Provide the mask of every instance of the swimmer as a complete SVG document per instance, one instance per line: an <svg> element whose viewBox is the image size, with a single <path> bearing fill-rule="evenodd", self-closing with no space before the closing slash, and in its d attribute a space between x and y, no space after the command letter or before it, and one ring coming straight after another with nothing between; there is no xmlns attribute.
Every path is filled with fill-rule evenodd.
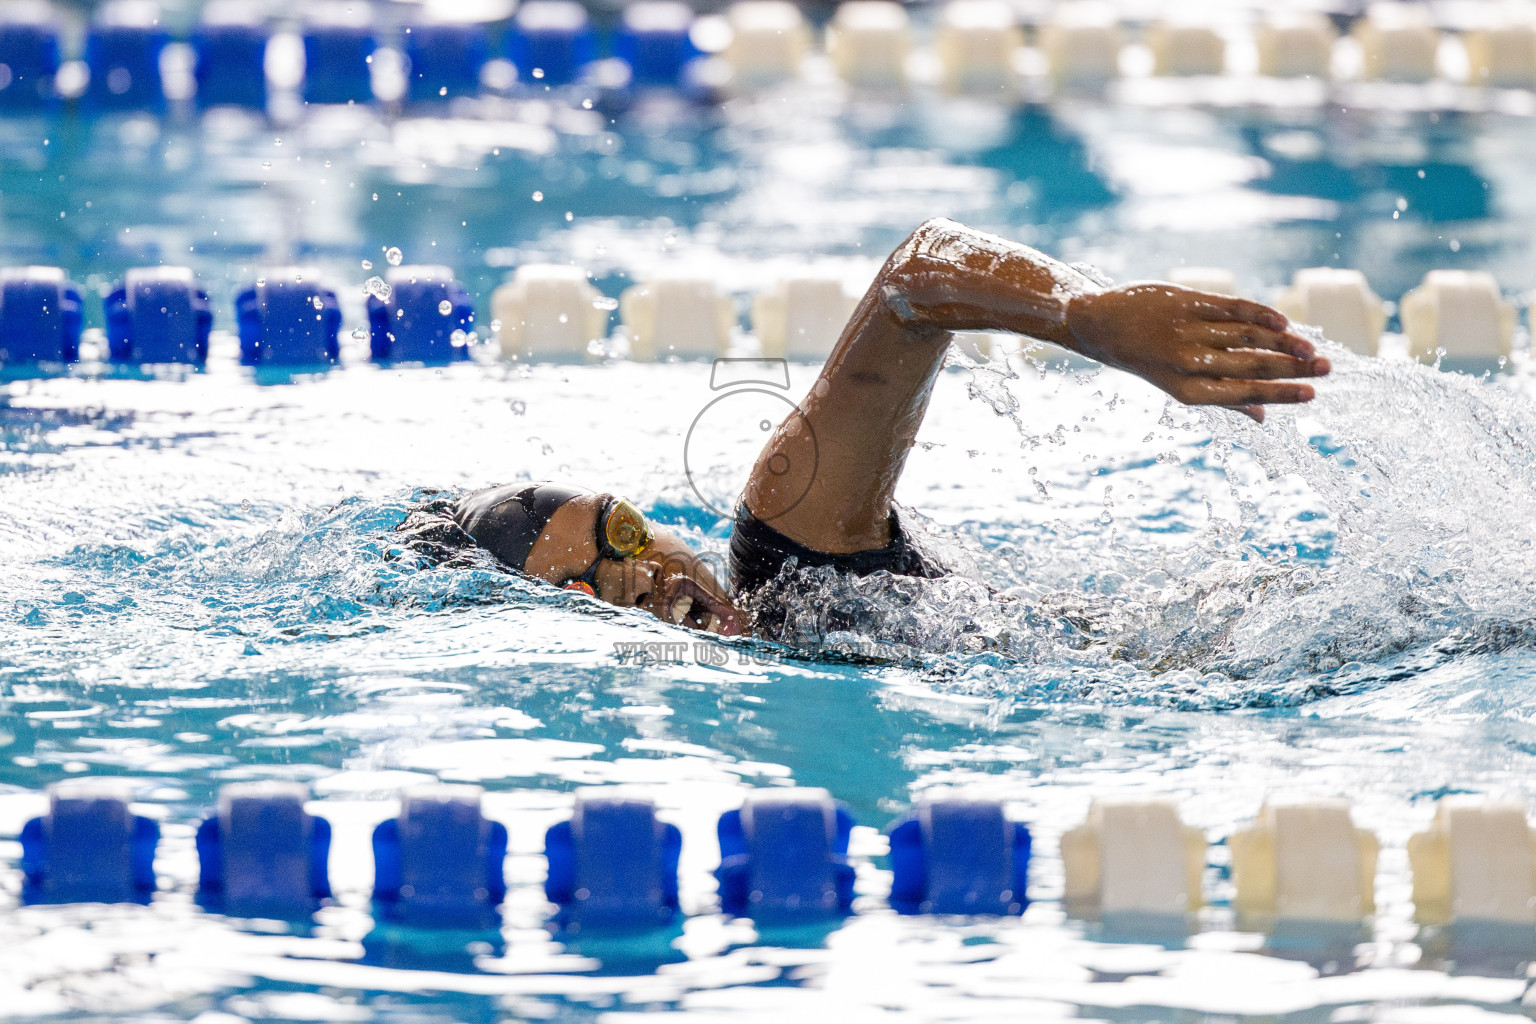
<svg viewBox="0 0 1536 1024"><path fill-rule="evenodd" d="M1263 304L1157 282L1104 288L1080 272L1029 247L937 218L920 226L893 252L862 299L808 395L767 440L741 496L730 543L729 591L677 535L648 523L638 508L616 495L550 483L493 487L412 514L400 529L440 551L472 546L530 577L626 607L638 607L668 622L725 635L753 632L772 637L778 620L759 598L768 589L792 590L795 572L822 567L861 576L877 573L934 578L947 571L908 538L893 501L897 485L955 331L1009 332L1051 342L1143 378L1184 404L1224 406L1263 422L1265 405L1308 402L1315 390L1299 379L1325 376L1331 367L1309 341L1289 331L1286 317Z"/></svg>

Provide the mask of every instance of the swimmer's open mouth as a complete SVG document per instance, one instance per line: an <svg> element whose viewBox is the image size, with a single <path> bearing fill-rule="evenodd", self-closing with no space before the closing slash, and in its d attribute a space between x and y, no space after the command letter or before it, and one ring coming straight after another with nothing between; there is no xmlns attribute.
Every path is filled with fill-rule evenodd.
<svg viewBox="0 0 1536 1024"><path fill-rule="evenodd" d="M702 631L724 635L740 635L742 630L740 613L728 604L708 593L692 580L684 578L677 583L674 592L666 606L667 613L661 617L675 624Z"/></svg>

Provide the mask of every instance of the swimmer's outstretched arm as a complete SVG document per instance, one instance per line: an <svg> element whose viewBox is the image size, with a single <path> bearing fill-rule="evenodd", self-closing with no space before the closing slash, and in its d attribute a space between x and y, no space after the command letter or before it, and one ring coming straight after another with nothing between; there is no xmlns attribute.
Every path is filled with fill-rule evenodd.
<svg viewBox="0 0 1536 1024"><path fill-rule="evenodd" d="M889 258L854 313L816 383L800 405L804 419L791 414L764 446L743 496L748 509L786 536L814 550L839 553L876 549L890 543L889 514L894 491L954 331L1007 331L1052 342L1104 363L1137 374L1184 403L1228 406L1262 421L1264 404L1306 402L1315 395L1310 385L1284 379L1324 376L1330 368L1308 341L1287 331L1286 317L1259 303L1152 282L1105 289L1070 267L1028 247L945 220L932 220L919 227Z"/></svg>

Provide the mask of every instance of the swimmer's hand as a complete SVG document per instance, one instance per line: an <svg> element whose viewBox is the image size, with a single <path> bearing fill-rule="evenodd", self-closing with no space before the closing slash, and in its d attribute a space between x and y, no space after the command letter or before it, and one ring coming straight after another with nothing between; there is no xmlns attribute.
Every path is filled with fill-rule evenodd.
<svg viewBox="0 0 1536 1024"><path fill-rule="evenodd" d="M1332 367L1327 359L1317 356L1312 343L1288 330L1288 319L1275 310L1253 301L1201 292L1168 283L1140 283L1074 296L1067 305L1065 327L1072 347L1085 356L1138 375L1185 404L1225 406L1263 422L1265 403L1305 403L1315 397L1313 386L1290 379L1326 376Z"/></svg>

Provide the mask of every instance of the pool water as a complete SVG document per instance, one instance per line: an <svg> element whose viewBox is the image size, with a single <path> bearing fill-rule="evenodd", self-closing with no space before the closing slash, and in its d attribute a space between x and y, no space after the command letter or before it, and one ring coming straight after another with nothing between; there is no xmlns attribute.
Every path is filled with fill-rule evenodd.
<svg viewBox="0 0 1536 1024"><path fill-rule="evenodd" d="M638 1011L735 1021L788 1019L1467 1020L1525 1016L1527 947L1456 945L1413 926L1404 843L1448 792L1519 792L1534 766L1536 430L1524 360L1488 381L1330 350L1337 371L1309 409L1274 412L1265 426L1170 404L1145 384L1082 364L956 364L943 377L898 497L966 576L892 593L871 581L829 596L889 609L867 635L816 635L811 653L750 641L705 641L655 620L477 569L427 571L390 558L390 529L426 490L565 476L627 494L706 553L723 551L728 529L717 514L762 440L753 423L721 441L722 467L690 487L682 456L687 427L714 396L706 363L368 367L353 340L333 373L260 383L238 368L230 338L216 339L208 371L179 381L73 378L12 382L0 410L0 601L0 835L42 811L42 787L73 775L125 776L162 823L161 891L148 907L18 907L15 870L0 917L0 1014L23 1019L621 1020ZM1130 279L1184 263L1229 265L1255 294L1319 262L1361 267L1392 298L1435 266L1492 268L1509 291L1530 286L1533 215L1522 193L1529 120L1517 115L1070 105L1013 112L934 100L899 108L849 106L811 90L705 112L662 101L611 119L524 101L454 119L387 121L353 110L279 127L243 119L0 122L0 257L62 264L97 290L134 262L182 261L197 269L226 328L233 291L271 262L308 261L353 284L385 246L456 267L481 304L508 267L537 257L579 261L609 294L664 262L707 264L741 293L812 257L864 276L917 221L947 213ZM582 785L643 786L684 833L681 927L649 940L562 939L544 928L542 837ZM368 833L413 781L477 782L511 836L505 928L496 936L406 932L370 917ZM826 786L855 813L861 913L820 929L761 930L713 913L714 821L752 786ZM1230 911L1225 839L1272 794L1348 795L1358 824L1382 838L1375 921L1359 931L1274 936L1242 929ZM337 832L331 867L339 899L306 927L228 920L196 907L193 829L224 782L270 778L305 781ZM1098 794L1166 795L1212 840L1205 909L1185 934L1112 931L1064 915L1057 841ZM947 786L1003 798L1035 834L1030 907L1020 921L902 919L883 909L883 829L919 795ZM688 641L677 663L637 663L625 644ZM817 368L792 365L791 391L807 388ZM348 288L348 326L360 323L361 288Z"/></svg>

